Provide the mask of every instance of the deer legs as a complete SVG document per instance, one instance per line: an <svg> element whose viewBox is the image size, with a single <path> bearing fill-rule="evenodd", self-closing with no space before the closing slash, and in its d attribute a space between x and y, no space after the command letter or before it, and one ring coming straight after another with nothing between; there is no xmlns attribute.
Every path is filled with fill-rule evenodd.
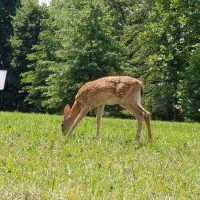
<svg viewBox="0 0 200 200"><path fill-rule="evenodd" d="M144 115L144 120L146 124L148 132L148 137L150 141L152 138L151 125L150 120L151 116L150 118L150 113L146 111L146 113Z"/></svg>
<svg viewBox="0 0 200 200"><path fill-rule="evenodd" d="M69 133L66 135L70 135L79 123L88 112L90 109L89 107L85 107L84 109L82 108L78 114L71 128ZM100 140L101 134L100 135L101 121L104 109L104 106L106 105L100 105L102 106L98 106L97 109L96 117L97 123L97 136L98 140Z"/></svg>
<svg viewBox="0 0 200 200"><path fill-rule="evenodd" d="M122 104L121 106L126 109L132 114L134 115L137 121L138 126L137 127L136 140L138 141L140 140L142 125L143 120L145 121L147 128L149 141L150 140L152 139L151 127L150 122L150 116L149 112L144 109L141 105L137 104Z"/></svg>
<svg viewBox="0 0 200 200"><path fill-rule="evenodd" d="M150 120L150 116L149 112L144 109L141 105L137 104L122 103L124 104L120 104L123 108L127 109L130 113L134 115L137 121L137 127L136 140L138 141L140 140L142 125L143 120L145 121L147 128L149 141L150 140L152 139L151 127ZM96 117L97 125L97 137L100 142L101 136L101 129L100 131L101 125L101 121L105 105L102 105L97 107ZM79 110L81 111L77 114L77 115L75 120L71 128L69 133L66 135L70 135L76 127L78 124L88 112L90 109L89 107L85 107Z"/></svg>
<svg viewBox="0 0 200 200"><path fill-rule="evenodd" d="M137 127L136 140L139 141L140 139L142 126L143 120L145 121L147 128L149 141L150 140L152 139L151 127L150 120L150 113L143 108L140 104L135 103L131 103L125 102L127 103L120 104L123 108L127 109L130 113L134 115L137 121ZM89 111L91 107L87 106L81 108L75 113L73 122L70 129L69 133L66 135L70 135L71 134L78 124L88 112ZM97 137L100 142L101 136L101 132L100 127L101 129L101 121L105 105L104 104L97 107L96 119L97 123Z"/></svg>
<svg viewBox="0 0 200 200"><path fill-rule="evenodd" d="M89 111L89 107L84 107L86 108L81 109L74 122L70 130L70 132L66 135L70 135L76 127L78 124L88 112Z"/></svg>

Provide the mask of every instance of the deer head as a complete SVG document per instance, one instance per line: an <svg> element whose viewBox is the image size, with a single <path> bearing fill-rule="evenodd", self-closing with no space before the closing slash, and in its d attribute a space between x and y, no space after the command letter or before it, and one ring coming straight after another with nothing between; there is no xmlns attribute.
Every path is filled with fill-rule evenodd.
<svg viewBox="0 0 200 200"><path fill-rule="evenodd" d="M63 119L61 125L62 131L64 135L67 135L69 132L71 128L73 123L71 119L70 120L71 113L71 109L69 105L67 104L64 109L64 114Z"/></svg>

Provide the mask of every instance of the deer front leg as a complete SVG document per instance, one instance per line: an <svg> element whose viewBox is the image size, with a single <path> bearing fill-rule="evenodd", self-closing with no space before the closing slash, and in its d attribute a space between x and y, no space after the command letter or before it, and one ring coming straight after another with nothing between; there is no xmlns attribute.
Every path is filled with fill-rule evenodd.
<svg viewBox="0 0 200 200"><path fill-rule="evenodd" d="M101 139L101 135L100 131L101 125L101 121L104 109L104 106L106 105L100 105L102 106L98 106L97 109L96 115L97 125L97 137L100 142Z"/></svg>
<svg viewBox="0 0 200 200"><path fill-rule="evenodd" d="M67 136L71 134L76 127L86 114L88 113L89 109L88 107L84 107L86 108L81 108L80 112L76 118L71 128L69 134L68 132Z"/></svg>

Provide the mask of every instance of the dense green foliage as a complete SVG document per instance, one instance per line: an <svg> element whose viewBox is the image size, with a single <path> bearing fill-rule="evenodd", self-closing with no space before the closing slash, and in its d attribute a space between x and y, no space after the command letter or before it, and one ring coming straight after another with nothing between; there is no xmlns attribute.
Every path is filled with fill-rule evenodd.
<svg viewBox="0 0 200 200"><path fill-rule="evenodd" d="M38 1L36 0L32 0L30 1L24 1L20 2L22 3L21 7L17 10L16 14L17 15L13 17L13 27L14 31L13 35L10 40L12 45L13 50L11 64L15 71L15 75L16 83L15 87L16 91L15 94L17 97L17 109L23 109L24 106L28 107L26 106L28 105L24 105L24 101L27 95L27 91L22 91L23 84L22 86L21 76L27 71L28 71L28 66L32 63L30 59L28 59L28 55L32 53L33 52L32 47L36 44L37 44L39 39L38 38L42 28L41 25L41 19L42 19L46 16L46 12L43 8L38 5Z"/></svg>
<svg viewBox="0 0 200 200"><path fill-rule="evenodd" d="M8 59L15 73L12 79L17 84L13 96L18 99L14 109L24 110L23 106L34 111L44 111L59 112L66 102L72 104L75 94L80 86L87 81L109 75L128 75L139 78L145 83L144 105L151 111L153 118L169 120L200 120L199 93L199 72L200 56L199 52L200 34L200 2L195 0L186 1L178 0L157 0L153 1L135 0L94 0L90 1L84 0L53 0L50 7L39 6L37 0L21 0L21 5L17 10L16 15L12 21L14 32L10 39L13 51L12 57ZM107 110L108 114L123 116L117 107L113 111ZM5 63L1 62L4 67Z"/></svg>
<svg viewBox="0 0 200 200"><path fill-rule="evenodd" d="M10 110L14 108L16 106L12 105L17 103L16 102L15 95L12 95L16 92L15 85L16 81L15 76L14 77L15 72L11 67L10 62L12 51L11 43L10 42L10 38L13 33L12 20L12 16L14 16L16 12L17 7L19 6L19 1L21 0L11 0L9 1L5 0L1 0L0 3L0 70L8 70L7 79L6 91L4 94L6 101L4 104L5 108Z"/></svg>
<svg viewBox="0 0 200 200"><path fill-rule="evenodd" d="M73 135L67 138L62 136L60 128L60 124L61 116L55 116L36 114L6 113L0 113L0 193L1 199L49 199L53 200L64 199L74 200L101 199L110 199L114 200L123 199L200 199L200 193L199 187L200 183L199 170L200 172L200 139L199 135L200 123L177 123L153 121L153 141L148 143L146 130L143 131L141 143L137 144L134 139L136 130L136 122L131 120L113 119L104 119L102 129L102 140L100 144L95 137L95 118L85 118L77 128Z"/></svg>
<svg viewBox="0 0 200 200"><path fill-rule="evenodd" d="M11 48L9 40L9 38L12 33L12 31L11 16L15 14L16 7L18 6L19 0L13 0L8 2L7 0L1 0L0 3L0 69L4 68L5 69L9 66L9 62L8 57L9 57L11 52Z"/></svg>
<svg viewBox="0 0 200 200"><path fill-rule="evenodd" d="M200 86L200 69L199 65L200 61L200 50L199 43L198 45L194 51L193 50L190 56L189 63L189 64L186 68L183 77L184 77L182 81L180 81L180 87L178 95L179 95L179 101L180 108L184 114L185 118L186 118L199 121L200 115Z"/></svg>

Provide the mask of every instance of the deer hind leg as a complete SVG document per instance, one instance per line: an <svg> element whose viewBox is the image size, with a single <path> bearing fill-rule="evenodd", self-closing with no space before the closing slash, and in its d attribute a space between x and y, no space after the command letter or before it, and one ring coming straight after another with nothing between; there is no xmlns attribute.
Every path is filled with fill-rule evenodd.
<svg viewBox="0 0 200 200"><path fill-rule="evenodd" d="M137 105L137 107L142 113L143 111L144 120L146 124L148 133L148 137L150 141L152 138L151 124L151 120L150 113L144 109L141 105Z"/></svg>
<svg viewBox="0 0 200 200"><path fill-rule="evenodd" d="M89 111L89 107L84 107L86 108L81 108L81 109L75 120L69 133L67 134L70 135L71 134L78 124L88 112Z"/></svg>
<svg viewBox="0 0 200 200"><path fill-rule="evenodd" d="M98 106L97 109L96 115L97 125L97 137L100 142L101 136L101 131L100 133L101 125L101 120L103 115L104 107L106 105L100 105L102 106Z"/></svg>
<svg viewBox="0 0 200 200"><path fill-rule="evenodd" d="M136 140L139 142L141 134L142 124L144 118L143 113L140 109L137 108L137 106L129 104L122 104L124 105L120 105L127 110L132 114L133 114L137 121L137 127Z"/></svg>
<svg viewBox="0 0 200 200"><path fill-rule="evenodd" d="M134 115L136 119L138 124L137 128L136 139L139 143L140 140L142 127L142 123L144 119L144 115L142 111L141 110L136 107L138 106L132 106L132 110L133 114Z"/></svg>

